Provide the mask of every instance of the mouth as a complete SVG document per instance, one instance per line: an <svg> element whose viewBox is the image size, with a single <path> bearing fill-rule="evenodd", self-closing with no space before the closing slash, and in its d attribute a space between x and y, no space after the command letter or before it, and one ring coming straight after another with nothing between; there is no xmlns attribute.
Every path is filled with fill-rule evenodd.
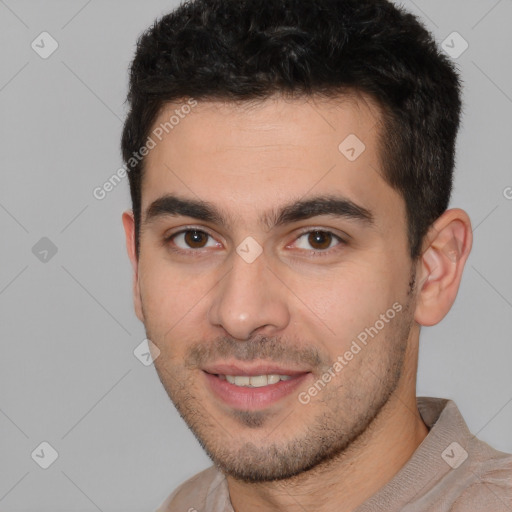
<svg viewBox="0 0 512 512"><path fill-rule="evenodd" d="M245 367L230 365L221 365L202 370L206 380L207 386L214 396L223 403L233 408L241 410L261 410L269 407L289 396L312 375L309 371L270 366Z"/></svg>
<svg viewBox="0 0 512 512"><path fill-rule="evenodd" d="M292 376L286 375L273 374L265 375L250 376L232 375L226 375L218 374L216 375L219 379L228 381L231 384L241 387L257 387L257 388L278 383L279 381L283 381L292 379Z"/></svg>

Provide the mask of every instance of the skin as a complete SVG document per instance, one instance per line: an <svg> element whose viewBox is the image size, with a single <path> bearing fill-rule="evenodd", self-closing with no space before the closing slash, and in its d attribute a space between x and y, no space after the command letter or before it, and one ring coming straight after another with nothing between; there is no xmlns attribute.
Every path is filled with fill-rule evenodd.
<svg viewBox="0 0 512 512"><path fill-rule="evenodd" d="M129 210L123 214L127 248L134 270L134 297L136 314L145 326L147 335L160 352L154 363L161 381L178 410L211 458L226 473L232 505L237 512L325 510L351 511L396 475L428 433L416 406L416 379L420 325L436 325L446 314L454 302L472 242L470 219L462 209L451 209L438 218L425 238L421 257L414 262L409 258L404 200L382 178L378 148L379 110L368 97L339 97L337 103L324 99L286 99L276 96L254 105L238 105L213 101L201 102L148 153L142 191L142 224L139 257L135 254L133 216ZM311 372L299 390L260 411L237 410L221 402L208 388L202 366L207 363L244 361L249 359L296 367ZM372 212L374 224L370 226L358 220L321 215L274 227L261 224L261 215L295 201L325 194L342 196ZM170 193L189 199L200 199L216 206L231 221L226 226L182 216L158 216L148 220L146 211L157 198ZM357 335L372 325L397 302L402 308L307 405L300 402L297 393L306 391L346 352ZM356 134L367 148L355 161L349 161L337 147L350 134ZM248 235L254 238L264 251L250 264L235 251ZM210 234L191 248L183 236L164 241L166 237L191 226ZM342 237L346 244L324 234L320 244L303 232L317 229ZM166 120L179 103L162 111L154 126Z"/></svg>

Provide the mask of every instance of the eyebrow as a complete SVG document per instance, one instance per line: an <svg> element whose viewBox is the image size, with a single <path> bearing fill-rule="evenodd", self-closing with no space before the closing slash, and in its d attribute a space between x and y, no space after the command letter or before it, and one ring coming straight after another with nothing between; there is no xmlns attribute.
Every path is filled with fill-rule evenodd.
<svg viewBox="0 0 512 512"><path fill-rule="evenodd" d="M294 202L277 209L273 209L263 214L259 219L260 223L269 229L318 216L332 216L356 221L367 226L373 226L375 222L371 211L344 197L329 195L324 195ZM171 194L163 196L152 202L146 211L144 223L147 224L159 218L170 216L184 216L226 227L233 223L231 219L212 204L205 201L180 197Z"/></svg>

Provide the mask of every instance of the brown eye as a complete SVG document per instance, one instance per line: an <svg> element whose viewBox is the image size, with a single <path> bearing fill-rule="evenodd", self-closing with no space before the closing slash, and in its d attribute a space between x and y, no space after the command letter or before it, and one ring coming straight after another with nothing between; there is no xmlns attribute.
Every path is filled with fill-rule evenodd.
<svg viewBox="0 0 512 512"><path fill-rule="evenodd" d="M188 230L184 232L184 240L187 245L191 248L203 248L207 242L209 235L201 231L193 230Z"/></svg>
<svg viewBox="0 0 512 512"><path fill-rule="evenodd" d="M296 248L310 252L312 256L315 255L320 255L323 253L331 253L331 250L338 246L345 245L345 243L343 239L330 231L318 229L303 232L297 239L294 245Z"/></svg>
<svg viewBox="0 0 512 512"><path fill-rule="evenodd" d="M198 229L185 229L170 236L165 239L165 243L169 245L170 248L177 248L177 250L185 252L196 251L199 253L201 249L211 248L220 246L213 237L206 232Z"/></svg>
<svg viewBox="0 0 512 512"><path fill-rule="evenodd" d="M322 231L313 231L309 233L308 239L308 243L314 248L312 249L320 250L324 250L329 248L332 242L333 237L331 233Z"/></svg>

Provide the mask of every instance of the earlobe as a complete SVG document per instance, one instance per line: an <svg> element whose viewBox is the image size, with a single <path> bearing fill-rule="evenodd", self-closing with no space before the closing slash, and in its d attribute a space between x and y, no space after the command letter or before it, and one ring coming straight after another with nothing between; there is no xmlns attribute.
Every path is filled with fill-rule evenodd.
<svg viewBox="0 0 512 512"><path fill-rule="evenodd" d="M138 260L135 245L135 223L133 213L130 209L122 214L122 220L125 232L126 248L133 270L133 296L135 313L141 322L145 322L143 317L141 296L140 292Z"/></svg>
<svg viewBox="0 0 512 512"><path fill-rule="evenodd" d="M459 288L465 263L470 252L472 244L472 234L471 225L468 215L463 210L457 209L448 210L439 217L430 230L426 238L428 241L421 258L420 265L420 276L415 314L415 320L421 325L429 326L434 325L441 321L453 305Z"/></svg>

